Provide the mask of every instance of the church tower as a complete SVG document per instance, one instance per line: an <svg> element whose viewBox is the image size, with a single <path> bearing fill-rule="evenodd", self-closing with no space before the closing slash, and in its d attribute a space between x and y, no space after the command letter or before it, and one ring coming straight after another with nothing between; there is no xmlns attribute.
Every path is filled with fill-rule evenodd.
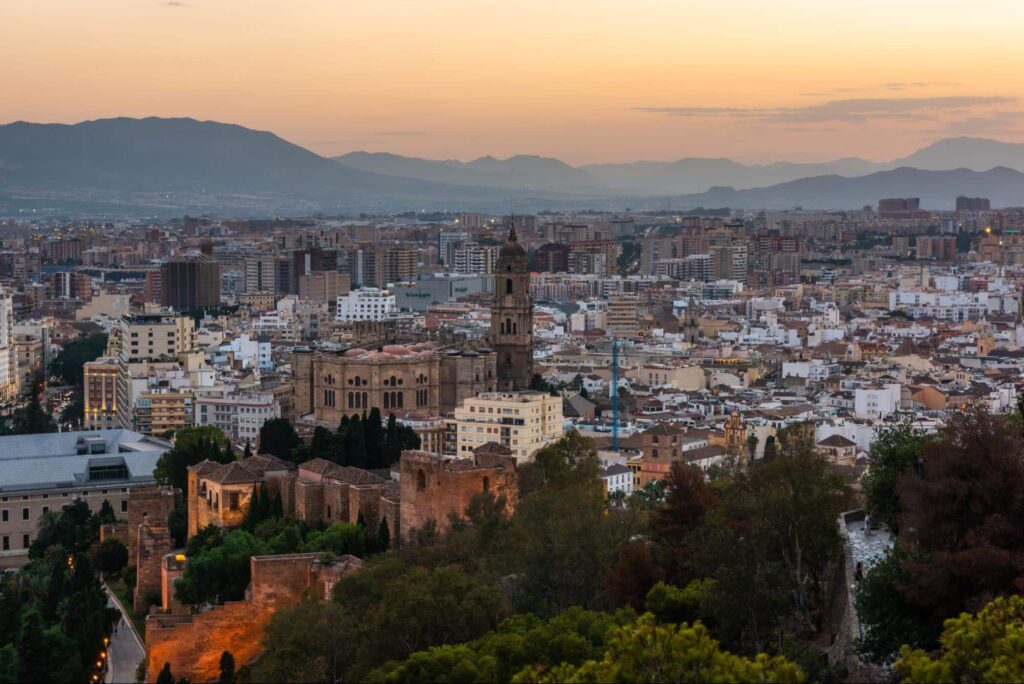
<svg viewBox="0 0 1024 684"><path fill-rule="evenodd" d="M693 298L691 297L685 310L682 317L681 331L685 342L695 344L701 339L700 316L699 310Z"/></svg>
<svg viewBox="0 0 1024 684"><path fill-rule="evenodd" d="M518 242L514 226L510 230L507 243L502 247L494 269L494 295L491 307L491 322L490 343L497 356L498 391L521 390L528 389L533 373L533 302L529 292L530 279L528 258L525 250Z"/></svg>

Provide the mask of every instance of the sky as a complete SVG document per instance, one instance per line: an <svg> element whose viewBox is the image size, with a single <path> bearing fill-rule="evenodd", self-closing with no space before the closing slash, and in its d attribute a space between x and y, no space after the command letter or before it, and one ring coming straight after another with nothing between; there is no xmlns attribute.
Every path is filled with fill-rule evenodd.
<svg viewBox="0 0 1024 684"><path fill-rule="evenodd" d="M359 150L467 160L485 155L541 154L575 164L720 155L744 161L808 161L857 156L880 161L899 157L935 140L964 134L1024 142L1024 2L1013 0L390 0L0 0L0 121L72 122L116 116L186 116L268 130L325 156Z"/></svg>

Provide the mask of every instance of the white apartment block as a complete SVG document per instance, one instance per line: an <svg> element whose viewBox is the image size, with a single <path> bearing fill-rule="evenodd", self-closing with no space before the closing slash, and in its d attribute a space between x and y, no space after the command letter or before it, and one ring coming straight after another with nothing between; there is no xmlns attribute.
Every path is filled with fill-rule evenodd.
<svg viewBox="0 0 1024 684"><path fill-rule="evenodd" d="M519 462L529 461L537 451L548 444L561 438L564 432L561 397L555 397L543 392L524 391L520 392L499 392L485 393L465 400L464 405L454 410L454 421L456 436L456 454L460 457L469 457L476 448L490 442L495 442L508 448Z"/></svg>
<svg viewBox="0 0 1024 684"><path fill-rule="evenodd" d="M337 307L336 320L344 322L363 321L379 321L388 319L397 314L396 297L387 291L374 288L360 288L337 298Z"/></svg>

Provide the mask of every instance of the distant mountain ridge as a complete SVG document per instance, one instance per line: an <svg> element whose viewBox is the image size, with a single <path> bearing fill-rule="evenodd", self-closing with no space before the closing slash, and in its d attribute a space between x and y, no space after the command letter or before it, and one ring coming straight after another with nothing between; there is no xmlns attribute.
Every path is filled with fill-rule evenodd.
<svg viewBox="0 0 1024 684"><path fill-rule="evenodd" d="M960 137L937 141L906 157L881 163L853 157L824 162L804 163L781 161L765 164L745 164L726 158L684 158L669 162L647 161L590 164L574 167L552 158L521 154L504 160L486 157L467 162L413 158L387 153L354 152L333 158L343 165L374 173L490 187L526 187L532 181L535 185L570 192L586 189L593 193L641 196L700 193L719 186L745 189L769 186L809 177L830 175L853 177L905 167L939 171L964 168L976 171L986 171L1001 166L1024 171L1024 145L981 138Z"/></svg>
<svg viewBox="0 0 1024 684"><path fill-rule="evenodd" d="M380 212L445 209L502 212L586 208L614 210L664 207L667 200L675 207L787 208L794 207L841 209L871 204L885 196L920 196L925 208L950 208L957 193L990 197L995 206L1023 205L1024 145L970 137L938 141L902 159L880 164L852 157L829 162L746 165L727 159L688 158L672 162L641 162L574 167L554 158L522 154L504 160L486 156L469 162L410 158L386 153L353 152L331 160L269 133L235 125L184 118L115 118L69 125L17 122L0 126L0 216L17 216L26 211L137 216L209 212L242 215Z"/></svg>

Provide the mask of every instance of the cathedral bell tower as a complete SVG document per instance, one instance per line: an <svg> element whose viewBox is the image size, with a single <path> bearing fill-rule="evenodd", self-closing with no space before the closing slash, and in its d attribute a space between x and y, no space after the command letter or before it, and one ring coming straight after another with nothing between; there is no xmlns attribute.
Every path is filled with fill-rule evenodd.
<svg viewBox="0 0 1024 684"><path fill-rule="evenodd" d="M497 355L497 390L504 391L528 389L533 373L533 303L529 290L530 281L528 257L524 248L518 242L514 226L510 230L507 243L501 249L494 271L494 295L491 307L491 320L490 343Z"/></svg>

